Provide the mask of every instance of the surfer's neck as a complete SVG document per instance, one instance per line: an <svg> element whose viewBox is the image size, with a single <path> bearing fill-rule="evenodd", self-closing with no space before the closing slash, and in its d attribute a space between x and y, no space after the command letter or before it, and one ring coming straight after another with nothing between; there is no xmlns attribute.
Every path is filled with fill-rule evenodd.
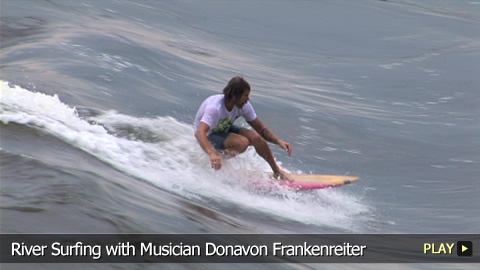
<svg viewBox="0 0 480 270"><path fill-rule="evenodd" d="M224 100L224 104L227 110L230 112L232 111L235 105L235 101L232 99L228 100L230 101Z"/></svg>

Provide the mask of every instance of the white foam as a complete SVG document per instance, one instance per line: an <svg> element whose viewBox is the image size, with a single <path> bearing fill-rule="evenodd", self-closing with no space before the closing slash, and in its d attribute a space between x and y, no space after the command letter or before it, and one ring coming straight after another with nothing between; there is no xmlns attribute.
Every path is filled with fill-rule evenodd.
<svg viewBox="0 0 480 270"><path fill-rule="evenodd" d="M226 160L222 170L214 171L210 168L208 159L194 139L192 125L180 122L171 117L139 118L125 115L112 111L86 119L80 117L75 109L61 102L58 96L52 96L37 92L31 92L20 87L11 85L1 80L1 109L0 120L5 124L12 122L32 126L63 140L71 145L84 151L126 173L145 180L163 189L181 196L208 205L210 201L214 200L221 205L236 205L249 212L261 213L274 219L298 221L302 223L329 226L355 231L354 220L370 210L359 199L340 190L322 190L305 193L300 193L280 188L273 192L261 192L243 183L249 176L243 172L247 170L264 171L270 167L251 148L245 153L230 160ZM156 140L149 141L127 136L117 136L114 128L123 125L134 126L135 132L142 131Z"/></svg>

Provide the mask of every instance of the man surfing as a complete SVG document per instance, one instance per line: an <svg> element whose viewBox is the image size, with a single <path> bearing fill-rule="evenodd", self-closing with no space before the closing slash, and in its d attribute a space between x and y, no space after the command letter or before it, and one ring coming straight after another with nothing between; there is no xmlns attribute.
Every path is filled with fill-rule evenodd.
<svg viewBox="0 0 480 270"><path fill-rule="evenodd" d="M293 149L291 144L281 139L258 118L252 106L249 102L249 97L251 89L247 81L241 77L237 76L231 79L223 90L223 94L214 95L207 98L201 105L196 115L195 122L195 136L202 149L208 154L212 168L219 170L222 166L222 161L220 153L224 153L228 157L232 157L238 154L245 152L249 145L253 145L256 151L261 157L265 159L272 169L275 178L283 180L291 180L288 174L277 165L272 152L267 142L276 144L286 151L290 157ZM240 116L244 118L254 130L243 128L233 125L233 122Z"/></svg>

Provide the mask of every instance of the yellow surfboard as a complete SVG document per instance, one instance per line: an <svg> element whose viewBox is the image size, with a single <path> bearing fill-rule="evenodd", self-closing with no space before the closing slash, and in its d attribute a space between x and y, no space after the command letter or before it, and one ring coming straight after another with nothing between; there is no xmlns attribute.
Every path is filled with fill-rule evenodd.
<svg viewBox="0 0 480 270"><path fill-rule="evenodd" d="M311 174L289 174L289 176L295 180L291 181L287 181L270 178L272 179L265 181L265 176L266 174L272 176L272 172L263 172L248 170L243 173L248 177L246 177L253 186L260 188L269 188L281 186L285 186L297 190L320 189L341 186L355 182L361 179L357 176L343 175L333 175ZM260 180L263 178L264 180Z"/></svg>

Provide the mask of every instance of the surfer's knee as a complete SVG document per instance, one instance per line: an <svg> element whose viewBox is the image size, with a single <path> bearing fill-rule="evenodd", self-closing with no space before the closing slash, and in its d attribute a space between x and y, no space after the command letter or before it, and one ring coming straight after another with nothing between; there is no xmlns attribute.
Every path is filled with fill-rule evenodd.
<svg viewBox="0 0 480 270"><path fill-rule="evenodd" d="M240 135L236 135L231 138L229 137L225 144L226 148L232 151L232 150L238 153L242 153L246 151L249 145L249 139L245 137Z"/></svg>
<svg viewBox="0 0 480 270"><path fill-rule="evenodd" d="M238 140L237 149L239 153L242 153L246 151L249 145L249 139L243 136L239 136L241 137Z"/></svg>

